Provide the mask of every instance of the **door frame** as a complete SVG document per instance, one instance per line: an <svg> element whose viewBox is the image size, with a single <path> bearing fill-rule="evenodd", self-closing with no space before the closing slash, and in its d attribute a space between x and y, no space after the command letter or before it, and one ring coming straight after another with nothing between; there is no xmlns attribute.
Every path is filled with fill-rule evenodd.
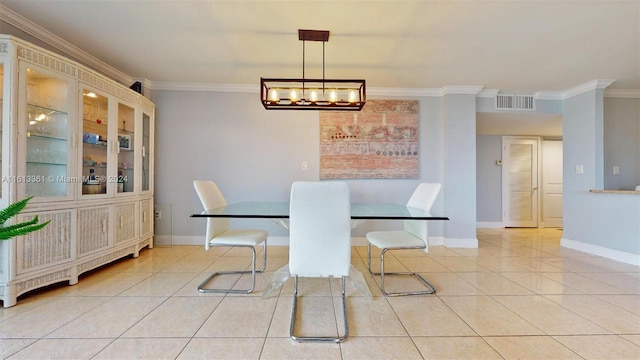
<svg viewBox="0 0 640 360"><path fill-rule="evenodd" d="M536 213L535 228L539 228L541 226L542 206L541 208L542 201L541 196L542 192L540 187L542 183L542 136L502 136L502 189L502 222L505 227L511 226L509 223L507 213L509 209L508 201L509 197L508 192L509 175L508 166L507 155L506 146L507 140L532 140L536 142L537 153L536 176L535 196L532 196L532 200L536 202L535 211Z"/></svg>

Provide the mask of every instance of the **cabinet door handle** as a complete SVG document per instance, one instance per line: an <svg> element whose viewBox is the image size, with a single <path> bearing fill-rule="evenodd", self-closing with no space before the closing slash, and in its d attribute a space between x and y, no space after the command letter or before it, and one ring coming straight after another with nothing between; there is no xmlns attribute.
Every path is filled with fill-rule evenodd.
<svg viewBox="0 0 640 360"><path fill-rule="evenodd" d="M67 239L65 238L67 237L66 226L62 225L61 226L61 231L60 242L62 243L66 242Z"/></svg>
<svg viewBox="0 0 640 360"><path fill-rule="evenodd" d="M143 211L142 216L142 221L145 222L146 222L146 216L147 212L145 211Z"/></svg>
<svg viewBox="0 0 640 360"><path fill-rule="evenodd" d="M124 225L123 222L123 218L121 215L119 219L120 225L120 229L122 229Z"/></svg>
<svg viewBox="0 0 640 360"><path fill-rule="evenodd" d="M103 225L102 223L103 231L102 229L103 233L105 233L107 232L107 219L103 219Z"/></svg>
<svg viewBox="0 0 640 360"><path fill-rule="evenodd" d="M146 156L146 150L144 144L142 147L142 157L145 158Z"/></svg>
<svg viewBox="0 0 640 360"><path fill-rule="evenodd" d="M72 135L71 142L71 146L72 148L76 148L77 144L77 134L74 132Z"/></svg>

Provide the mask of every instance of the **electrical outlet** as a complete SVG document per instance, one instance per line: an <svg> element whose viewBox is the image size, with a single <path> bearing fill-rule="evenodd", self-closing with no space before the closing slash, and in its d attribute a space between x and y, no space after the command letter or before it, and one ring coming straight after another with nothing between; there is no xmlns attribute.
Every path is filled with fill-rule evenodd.
<svg viewBox="0 0 640 360"><path fill-rule="evenodd" d="M156 211L155 210L154 215L155 220L161 220L162 218L162 212L160 211Z"/></svg>
<svg viewBox="0 0 640 360"><path fill-rule="evenodd" d="M308 170L308 165L307 161L303 161L301 165L301 169L304 171Z"/></svg>
<svg viewBox="0 0 640 360"><path fill-rule="evenodd" d="M576 165L575 170L576 174L583 174L584 172L584 166L582 165Z"/></svg>
<svg viewBox="0 0 640 360"><path fill-rule="evenodd" d="M620 170L619 166L613 166L613 174L616 175L620 174Z"/></svg>

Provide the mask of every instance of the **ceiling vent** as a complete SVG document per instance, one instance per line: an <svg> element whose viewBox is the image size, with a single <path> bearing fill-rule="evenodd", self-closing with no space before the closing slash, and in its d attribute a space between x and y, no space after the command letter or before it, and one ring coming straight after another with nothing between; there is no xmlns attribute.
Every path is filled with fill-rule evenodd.
<svg viewBox="0 0 640 360"><path fill-rule="evenodd" d="M496 97L496 109L503 110L535 110L535 101L533 95L514 95L498 94Z"/></svg>

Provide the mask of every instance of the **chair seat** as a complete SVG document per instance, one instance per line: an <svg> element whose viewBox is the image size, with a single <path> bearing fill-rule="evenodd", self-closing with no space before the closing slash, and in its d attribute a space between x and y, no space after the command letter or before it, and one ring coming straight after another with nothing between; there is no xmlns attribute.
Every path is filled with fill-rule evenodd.
<svg viewBox="0 0 640 360"><path fill-rule="evenodd" d="M238 245L255 246L265 241L268 235L267 231L259 230L228 230L223 233L213 238L210 242L211 245L231 245L236 246Z"/></svg>
<svg viewBox="0 0 640 360"><path fill-rule="evenodd" d="M395 231L378 231L368 232L366 235L368 242L377 247L383 249L403 248L410 247L426 247L425 242L421 239L408 232L400 230Z"/></svg>

